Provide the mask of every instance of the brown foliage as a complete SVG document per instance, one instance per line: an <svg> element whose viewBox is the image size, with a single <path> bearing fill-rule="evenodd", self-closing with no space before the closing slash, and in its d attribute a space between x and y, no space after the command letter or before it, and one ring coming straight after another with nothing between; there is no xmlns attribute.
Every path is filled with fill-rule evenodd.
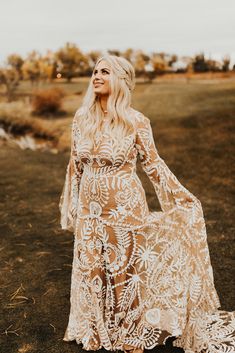
<svg viewBox="0 0 235 353"><path fill-rule="evenodd" d="M12 101L14 98L16 90L19 84L20 78L19 74L15 68L5 68L1 69L0 70L0 86L1 84L5 86L5 92L8 102Z"/></svg>
<svg viewBox="0 0 235 353"><path fill-rule="evenodd" d="M42 90L38 90L34 93L32 102L33 110L34 113L40 115L57 114L61 112L62 101L65 95L65 93L61 88L53 87L55 88L51 88Z"/></svg>

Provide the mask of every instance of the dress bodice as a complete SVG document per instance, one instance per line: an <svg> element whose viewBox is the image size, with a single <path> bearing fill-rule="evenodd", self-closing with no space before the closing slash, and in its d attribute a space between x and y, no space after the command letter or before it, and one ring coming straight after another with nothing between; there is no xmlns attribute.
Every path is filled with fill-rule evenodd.
<svg viewBox="0 0 235 353"><path fill-rule="evenodd" d="M94 144L92 145L88 140L82 139L80 130L77 124L74 125L74 134L77 136L74 142L75 146L74 146L77 157L78 162L81 163L84 169L88 166L92 168L97 168L101 169L98 172L102 174L105 173L113 173L119 170L125 166L125 164L135 166L137 158L138 153L137 149L135 145L136 140L136 136L135 132L129 135L124 137L121 141L113 138L108 130L108 123L104 126L104 130L97 132L94 138Z"/></svg>

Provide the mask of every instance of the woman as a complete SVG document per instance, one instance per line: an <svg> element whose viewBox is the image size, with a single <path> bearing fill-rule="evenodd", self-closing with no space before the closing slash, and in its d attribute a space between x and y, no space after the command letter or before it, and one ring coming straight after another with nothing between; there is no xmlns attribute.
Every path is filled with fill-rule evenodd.
<svg viewBox="0 0 235 353"><path fill-rule="evenodd" d="M83 345L84 350L97 350L103 347L108 350L122 350L140 353L157 345L165 343L168 337L177 337L173 345L182 347L188 352L225 352L224 347L235 347L234 338L233 314L216 310L220 305L217 293L215 289L206 236L206 231L202 208L199 200L185 188L179 182L159 155L155 145L149 118L131 107L131 93L135 84L135 74L132 65L124 58L106 54L97 61L81 108L77 111L73 120L71 154L67 168L65 182L59 205L61 213L61 227L74 233L74 252L71 283L71 304L69 321L63 340L68 341L75 340ZM157 212L149 212L144 189L136 173L136 163L138 157L153 186L163 211Z"/></svg>

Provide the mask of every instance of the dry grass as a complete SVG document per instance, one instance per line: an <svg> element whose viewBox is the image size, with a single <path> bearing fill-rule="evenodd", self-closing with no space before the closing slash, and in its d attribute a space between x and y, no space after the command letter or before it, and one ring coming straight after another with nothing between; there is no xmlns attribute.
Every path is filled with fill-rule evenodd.
<svg viewBox="0 0 235 353"><path fill-rule="evenodd" d="M0 124L4 129L6 131L14 136L29 135L38 138L54 141L55 146L62 137L62 141L61 145L63 146L63 135L70 137L69 125L71 121L71 117L62 118L55 121L47 120L37 117L31 115L32 111L31 106L25 102L19 101L9 103L0 103Z"/></svg>
<svg viewBox="0 0 235 353"><path fill-rule="evenodd" d="M12 133L16 135L26 134L27 133L31 133L35 136L47 138L52 138L55 136L53 132L49 127L47 123L42 123L39 119L31 117L31 109L30 105L25 103L21 101L15 101L17 102L5 103L0 103L0 123L7 131Z"/></svg>
<svg viewBox="0 0 235 353"><path fill-rule="evenodd" d="M207 116L212 111L216 111L222 115L228 113L229 115L235 103L235 79L230 80L195 80L184 82L173 80L167 83L167 78L163 81L157 81L151 84L145 83L137 83L133 96L133 107L143 112L153 121L187 118L190 116ZM0 123L4 128L17 134L23 134L28 133L35 137L39 137L54 141L54 147L61 151L69 150L70 146L70 130L72 118L75 112L80 105L88 80L88 79L68 84L60 83L58 87L63 89L66 93L64 104L64 109L68 112L68 116L63 118L54 117L53 121L40 118L39 116L31 117L32 109L29 103L20 101L11 103L0 103ZM29 88L24 81L21 86L19 92L26 94ZM76 91L83 91L83 95L75 95ZM44 90L53 86L45 85Z"/></svg>

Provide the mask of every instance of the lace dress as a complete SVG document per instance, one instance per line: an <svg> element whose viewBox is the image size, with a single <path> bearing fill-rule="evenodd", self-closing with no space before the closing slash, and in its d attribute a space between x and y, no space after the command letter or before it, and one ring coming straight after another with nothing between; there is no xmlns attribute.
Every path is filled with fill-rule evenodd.
<svg viewBox="0 0 235 353"><path fill-rule="evenodd" d="M66 229L74 233L74 248L71 281L70 310L69 320L63 340L68 341L75 340L83 345L84 350L97 350L103 347L107 350L123 350L124 344L150 349L165 342L168 337L175 336L174 345L184 348L188 352L235 352L235 327L234 312L219 311L220 303L215 289L207 242L206 228L200 201L181 184L159 155L154 142L150 120L141 113L131 108L135 123L135 132L119 141L115 141L109 136L108 129L96 136L96 142L93 147L83 140L79 128L79 120L83 114L80 107L73 119L71 153L66 172L65 181L59 204L62 229ZM162 210L158 212L150 212L142 184L136 173L137 157L153 185Z"/></svg>

